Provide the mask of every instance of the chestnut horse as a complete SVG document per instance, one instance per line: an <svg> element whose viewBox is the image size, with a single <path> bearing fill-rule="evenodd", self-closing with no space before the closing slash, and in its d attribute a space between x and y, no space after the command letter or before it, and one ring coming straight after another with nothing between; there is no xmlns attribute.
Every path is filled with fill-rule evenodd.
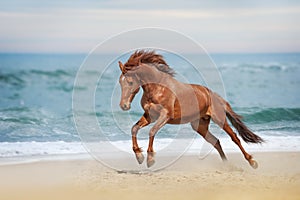
<svg viewBox="0 0 300 200"><path fill-rule="evenodd" d="M170 68L161 55L157 54L153 51L145 51L141 50L133 53L124 65L119 60L119 66L122 73L119 79L122 92L120 106L123 110L129 110L132 101L141 87L143 91L141 102L144 111L143 115L131 129L133 149L139 164L143 163L144 159L141 148L139 148L137 141L137 134L139 129L155 122L149 133L149 143L147 151L147 166L150 167L155 163L154 157L153 142L157 131L166 124L177 124L190 123L193 129L206 139L206 141L213 145L220 155L224 162L226 158L219 141L208 129L209 125L211 119L227 133L235 144L240 148L245 158L253 168L257 168L257 162L245 150L236 134L229 125L226 119L226 116L246 143L260 143L264 140L249 130L241 120L243 118L234 112L228 102L218 95L207 88L199 85L182 83L174 79L174 71Z"/></svg>

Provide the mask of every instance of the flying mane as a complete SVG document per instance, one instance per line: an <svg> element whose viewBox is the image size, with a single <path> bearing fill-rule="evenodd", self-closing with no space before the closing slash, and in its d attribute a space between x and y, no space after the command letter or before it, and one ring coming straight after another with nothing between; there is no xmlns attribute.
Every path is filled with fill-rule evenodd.
<svg viewBox="0 0 300 200"><path fill-rule="evenodd" d="M125 67L126 71L135 70L133 69L139 65L139 63L149 64L153 64L158 70L173 76L175 75L175 71L171 68L169 66L164 59L162 55L156 54L155 51L151 51L139 50L140 51L136 51L133 53L125 64Z"/></svg>

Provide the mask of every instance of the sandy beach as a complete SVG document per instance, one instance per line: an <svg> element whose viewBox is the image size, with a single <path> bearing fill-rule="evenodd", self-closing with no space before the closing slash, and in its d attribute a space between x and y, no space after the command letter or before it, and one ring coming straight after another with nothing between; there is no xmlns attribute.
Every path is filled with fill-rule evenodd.
<svg viewBox="0 0 300 200"><path fill-rule="evenodd" d="M19 164L4 164L3 160L1 161L0 172L0 189L1 199L118 199L234 199L300 199L300 152L268 152L266 153L255 153L254 155L259 164L259 168L255 170L250 167L244 160L241 154L235 153L228 154L229 163L223 164L217 154L212 154L203 160L199 160L198 156L184 156L171 166L163 170L157 172L139 173L121 173L108 168L93 159L78 159L51 161L41 161ZM124 159L119 162L126 162Z"/></svg>

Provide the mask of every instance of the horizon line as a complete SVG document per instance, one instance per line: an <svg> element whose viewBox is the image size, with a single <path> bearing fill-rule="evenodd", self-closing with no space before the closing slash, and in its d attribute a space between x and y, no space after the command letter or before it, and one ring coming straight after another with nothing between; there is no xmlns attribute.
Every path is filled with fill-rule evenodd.
<svg viewBox="0 0 300 200"><path fill-rule="evenodd" d="M21 54L25 55L26 54L45 55L87 55L91 52L50 52L23 52L15 51L17 52L9 51L0 51L0 54ZM256 52L222 52L216 51L218 52L206 52L209 54L300 54L300 51L289 51L275 52L269 51L271 52L266 51ZM114 55L123 53L121 52L108 52L106 53L98 53L96 54L103 55ZM181 52L179 53L188 54L199 54L196 52Z"/></svg>

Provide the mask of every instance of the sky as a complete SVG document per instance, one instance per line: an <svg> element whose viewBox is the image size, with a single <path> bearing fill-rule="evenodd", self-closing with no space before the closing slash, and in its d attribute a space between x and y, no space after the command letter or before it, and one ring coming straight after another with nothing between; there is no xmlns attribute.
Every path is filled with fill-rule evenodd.
<svg viewBox="0 0 300 200"><path fill-rule="evenodd" d="M157 0L146 1L140 0L66 0L39 1L31 0L12 0L8 1L0 0L0 52L35 53L87 53L98 44L121 32L144 27L154 27L175 30L191 38L203 46L208 52L217 53L229 53L300 52L300 1L262 1L258 0L246 1L221 1L213 0L209 1L193 0L186 1L178 0L167 1Z"/></svg>

